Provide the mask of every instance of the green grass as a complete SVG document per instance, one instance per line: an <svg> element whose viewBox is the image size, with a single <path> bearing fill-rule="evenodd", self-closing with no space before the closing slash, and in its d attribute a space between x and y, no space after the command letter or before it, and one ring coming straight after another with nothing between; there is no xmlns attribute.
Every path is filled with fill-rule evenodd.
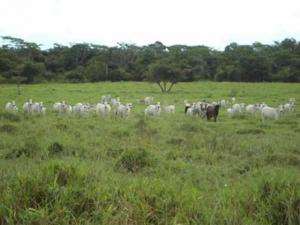
<svg viewBox="0 0 300 225"><path fill-rule="evenodd" d="M199 118L191 118L184 115L183 100L212 100L227 99L234 95L238 102L252 103L263 102L275 106L293 97L300 101L300 84L264 83L215 83L211 82L178 84L170 94L161 94L157 86L146 83L121 82L115 83L81 84L45 84L21 86L21 95L17 96L16 85L0 85L0 224L196 224L242 224L296 224L300 224L300 111L298 106L295 112L284 116L277 121L261 121L259 117L246 116L238 118L229 118L222 108L218 123L204 121ZM5 113L3 109L7 101L15 100L20 108L24 101L31 98L35 101L42 101L49 107L56 101L65 100L72 104L79 102L96 103L104 93L118 96L125 102L131 102L135 105L132 115L127 119L91 117L61 116L48 112L46 116L26 116L19 112L17 115ZM152 96L163 104L176 104L176 115L163 115L158 118L145 118L143 114L144 106L139 104L138 100L146 96Z"/></svg>

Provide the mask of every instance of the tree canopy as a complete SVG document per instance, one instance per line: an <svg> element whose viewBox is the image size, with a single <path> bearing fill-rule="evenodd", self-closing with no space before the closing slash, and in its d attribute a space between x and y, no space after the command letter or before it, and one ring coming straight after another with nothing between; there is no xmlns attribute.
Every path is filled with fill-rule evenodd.
<svg viewBox="0 0 300 225"><path fill-rule="evenodd" d="M142 46L124 43L120 43L116 46L111 47L86 43L79 43L68 46L57 44L46 50L41 49L39 44L25 41L19 38L6 36L2 38L3 43L0 47L0 83L16 83L16 79L24 83L55 82L88 82L111 81L141 81L148 80L158 83L163 91L167 92L177 82L195 81L204 80L250 82L266 82L270 81L295 82L300 82L300 42L290 38L277 42L271 45L267 45L256 42L250 45L240 45L236 43L229 44L222 52L209 47L200 45L196 46L179 45L167 46L160 42Z"/></svg>
<svg viewBox="0 0 300 225"><path fill-rule="evenodd" d="M152 64L149 67L147 76L147 80L150 81L157 83L160 88L162 92L168 92L172 89L173 85L179 81L180 77L180 72L181 70L174 65L160 62Z"/></svg>

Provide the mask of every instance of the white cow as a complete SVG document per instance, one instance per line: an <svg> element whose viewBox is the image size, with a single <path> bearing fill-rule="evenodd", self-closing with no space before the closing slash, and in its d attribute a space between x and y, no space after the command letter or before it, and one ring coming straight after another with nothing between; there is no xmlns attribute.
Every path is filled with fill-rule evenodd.
<svg viewBox="0 0 300 225"><path fill-rule="evenodd" d="M15 103L15 101L10 102L6 103L5 108L6 111L11 112L18 112L18 108Z"/></svg>
<svg viewBox="0 0 300 225"><path fill-rule="evenodd" d="M100 100L101 103L110 102L111 100L111 95L103 95L101 98L101 102Z"/></svg>
<svg viewBox="0 0 300 225"><path fill-rule="evenodd" d="M241 108L242 112L245 111L246 104L244 103L239 103L239 104Z"/></svg>
<svg viewBox="0 0 300 225"><path fill-rule="evenodd" d="M89 111L89 109L88 105L82 103L78 103L72 107L72 110L75 114L83 116L83 115L87 115Z"/></svg>
<svg viewBox="0 0 300 225"><path fill-rule="evenodd" d="M234 103L232 107L227 109L227 112L230 117L237 116L237 115L241 115L243 112L245 108L245 104L243 103L239 103L241 104L236 103L235 105Z"/></svg>
<svg viewBox="0 0 300 225"><path fill-rule="evenodd" d="M228 102L226 100L222 99L219 103L221 107L222 107L226 108L228 104Z"/></svg>
<svg viewBox="0 0 300 225"><path fill-rule="evenodd" d="M233 108L229 108L228 107L227 112L230 117L232 117L238 114L238 112L237 114Z"/></svg>
<svg viewBox="0 0 300 225"><path fill-rule="evenodd" d="M146 116L159 116L161 112L161 107L159 102L155 105L150 105L146 108L144 112Z"/></svg>
<svg viewBox="0 0 300 225"><path fill-rule="evenodd" d="M232 105L235 103L236 99L235 97L232 97L231 100Z"/></svg>
<svg viewBox="0 0 300 225"><path fill-rule="evenodd" d="M262 117L262 121L263 120L268 118L277 120L279 117L281 112L282 112L279 108L275 108L266 106L267 107L263 107L261 113Z"/></svg>
<svg viewBox="0 0 300 225"><path fill-rule="evenodd" d="M71 113L72 111L72 106L65 103L65 101L61 101L63 102L58 102L53 104L53 111L60 113Z"/></svg>
<svg viewBox="0 0 300 225"><path fill-rule="evenodd" d="M106 102L102 103L99 103L97 104L95 109L96 113L100 115L105 116L109 115L109 114L111 110L111 106Z"/></svg>
<svg viewBox="0 0 300 225"><path fill-rule="evenodd" d="M32 104L31 107L31 113L38 114L44 114L46 113L46 109L43 104L43 102L36 102Z"/></svg>
<svg viewBox="0 0 300 225"><path fill-rule="evenodd" d="M234 104L232 107L233 111L236 113L242 113L242 106L239 104Z"/></svg>
<svg viewBox="0 0 300 225"><path fill-rule="evenodd" d="M119 96L118 98L113 98L111 99L111 103L112 107L117 107L121 104Z"/></svg>
<svg viewBox="0 0 300 225"><path fill-rule="evenodd" d="M163 107L164 111L164 112L169 113L170 113L174 114L175 112L175 105L167 105L169 106L165 106Z"/></svg>
<svg viewBox="0 0 300 225"><path fill-rule="evenodd" d="M197 112L199 108L196 104L197 103L192 103L192 105L186 105L186 115L191 116L198 114L195 112Z"/></svg>
<svg viewBox="0 0 300 225"><path fill-rule="evenodd" d="M283 105L284 111L291 112L289 111L294 111L295 110L295 106L293 102L289 102Z"/></svg>
<svg viewBox="0 0 300 225"><path fill-rule="evenodd" d="M247 105L245 109L247 113L254 114L258 111L260 110L259 106L255 104L250 104L248 105Z"/></svg>
<svg viewBox="0 0 300 225"><path fill-rule="evenodd" d="M144 98L144 102L147 106L148 105L152 104L153 100L154 100L153 97L146 97Z"/></svg>
<svg viewBox="0 0 300 225"><path fill-rule="evenodd" d="M28 113L28 114L32 113L32 108L33 104L32 99L28 99L30 100L26 102L23 104L23 109L24 113Z"/></svg>
<svg viewBox="0 0 300 225"><path fill-rule="evenodd" d="M185 111L186 115L190 116L194 116L198 115L199 116L204 117L208 104L206 103L196 102L198 103L192 103L192 105L186 105L185 107Z"/></svg>
<svg viewBox="0 0 300 225"><path fill-rule="evenodd" d="M126 103L128 104L123 105L125 104L119 104L121 105L117 106L115 113L117 116L124 117L128 117L132 108L132 104L130 103Z"/></svg>

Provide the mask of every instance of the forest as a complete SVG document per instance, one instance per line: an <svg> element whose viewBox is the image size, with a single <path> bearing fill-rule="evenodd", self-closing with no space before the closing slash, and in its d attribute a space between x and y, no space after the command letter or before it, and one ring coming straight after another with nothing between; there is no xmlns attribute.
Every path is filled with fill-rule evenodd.
<svg viewBox="0 0 300 225"><path fill-rule="evenodd" d="M158 41L152 44L141 46L125 43L120 43L116 46L112 47L87 43L78 43L67 46L55 43L51 48L42 49L40 44L29 42L22 39L9 36L2 36L0 51L0 83L20 83L71 82L130 81L149 81L154 70L159 75L164 73L175 74L176 82L186 82L206 80L219 81L250 82L300 82L300 42L292 38L287 38L269 45L256 42L251 45L241 45L237 43L231 43L222 51L209 47L201 45L196 46L178 45L166 46Z"/></svg>

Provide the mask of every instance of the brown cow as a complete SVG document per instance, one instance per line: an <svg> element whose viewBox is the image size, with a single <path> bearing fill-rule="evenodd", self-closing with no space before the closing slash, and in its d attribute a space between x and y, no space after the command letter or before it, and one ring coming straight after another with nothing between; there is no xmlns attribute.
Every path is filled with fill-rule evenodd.
<svg viewBox="0 0 300 225"><path fill-rule="evenodd" d="M207 120L210 120L213 116L215 123L217 120L217 119L219 111L220 105L209 105L206 110L206 114Z"/></svg>

